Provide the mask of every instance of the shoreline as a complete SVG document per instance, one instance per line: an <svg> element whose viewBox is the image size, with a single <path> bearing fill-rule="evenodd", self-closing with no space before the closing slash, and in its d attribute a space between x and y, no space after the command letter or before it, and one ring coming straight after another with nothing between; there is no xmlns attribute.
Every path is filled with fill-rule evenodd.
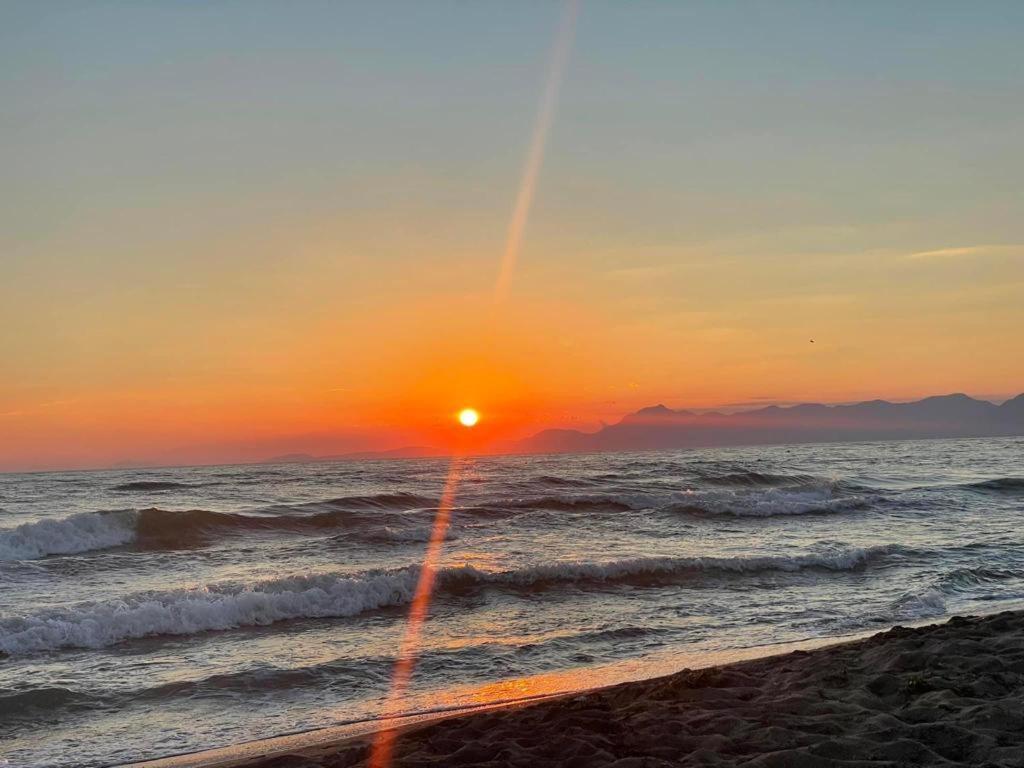
<svg viewBox="0 0 1024 768"><path fill-rule="evenodd" d="M643 690L660 685L677 685L680 678L741 672L748 667L764 667L770 671L793 658L826 659L858 652L861 646L892 643L898 645L900 638L969 632L971 628L1005 621L1015 626L1022 655L1017 672L1018 684L1024 670L1024 609L966 618L955 616L940 624L920 622L911 627L898 625L888 629L720 652L697 653L673 652L664 661L621 661L596 670L583 669L584 677L596 678L596 684L558 689L558 685L579 681L580 674L556 673L529 678L527 689L536 693L469 704L459 702L458 694L446 696L449 704L405 714L385 720L373 717L313 730L303 731L196 752L166 756L129 764L122 768L226 768L343 767L362 765L367 742L379 731L394 730L399 733L395 765L420 765L419 761L407 762L407 751L429 731L463 731L482 719L515 719L517 712L525 716L536 711L556 712L578 702L613 697L625 697L643 701ZM462 689L462 694L471 696L496 685ZM453 764L476 765L490 761L462 762L461 757ZM1024 765L1024 757L1020 763L994 763L998 765ZM507 736L514 739L515 726Z"/></svg>
<svg viewBox="0 0 1024 768"><path fill-rule="evenodd" d="M399 729L423 725L490 710L519 707L547 700L591 693L616 686L642 682L672 675L683 669L701 669L778 656L794 651L833 646L872 636L883 630L865 630L846 634L714 651L706 650L692 651L670 650L639 658L622 660L606 664L538 674L530 677L496 681L485 685L462 686L418 695L448 702L432 708L411 709L389 718L370 716L323 727L284 733L269 737L190 752L179 753L113 766L113 768L231 768L253 759L253 753L269 758L289 752L356 739L388 729L392 724ZM467 701L489 692L512 688L536 692L497 698L476 704ZM593 683L579 684L580 678L597 679ZM928 619L913 625L927 624Z"/></svg>

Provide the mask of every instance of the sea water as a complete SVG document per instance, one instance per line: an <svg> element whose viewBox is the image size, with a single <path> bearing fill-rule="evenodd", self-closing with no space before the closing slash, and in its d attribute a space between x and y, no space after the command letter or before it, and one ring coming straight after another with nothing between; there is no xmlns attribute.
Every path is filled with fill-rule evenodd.
<svg viewBox="0 0 1024 768"><path fill-rule="evenodd" d="M376 717L382 710L424 551L446 480L454 483L454 506L406 707L410 711L428 709L454 689L528 694L537 675L568 672L578 681L606 665L686 654L687 658L798 640L836 637L897 624L1018 606L1024 598L1024 438L1002 438L692 450L664 452L226 466L0 475L0 756L15 766L103 766Z"/></svg>

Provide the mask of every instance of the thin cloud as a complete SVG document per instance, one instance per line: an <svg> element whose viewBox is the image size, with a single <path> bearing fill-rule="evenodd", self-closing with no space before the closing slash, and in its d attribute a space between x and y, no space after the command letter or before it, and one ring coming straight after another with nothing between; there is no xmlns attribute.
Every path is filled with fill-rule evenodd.
<svg viewBox="0 0 1024 768"><path fill-rule="evenodd" d="M1020 245L1005 244L1001 245L981 245L954 247L917 252L908 254L907 258L915 260L955 258L979 256L1013 249L1022 247Z"/></svg>

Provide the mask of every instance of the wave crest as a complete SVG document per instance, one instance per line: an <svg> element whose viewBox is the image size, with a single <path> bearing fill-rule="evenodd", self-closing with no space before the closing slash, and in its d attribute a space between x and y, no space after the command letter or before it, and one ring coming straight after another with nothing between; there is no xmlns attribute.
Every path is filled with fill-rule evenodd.
<svg viewBox="0 0 1024 768"><path fill-rule="evenodd" d="M749 487L801 487L826 485L828 481L820 477L806 474L795 474L791 475L744 470L739 470L732 472L717 472L705 471L700 473L701 481L711 485Z"/></svg>
<svg viewBox="0 0 1024 768"><path fill-rule="evenodd" d="M963 486L972 490L987 492L1014 494L1020 494L1024 493L1024 478L1020 477L1003 477L988 480L969 483Z"/></svg>
<svg viewBox="0 0 1024 768"><path fill-rule="evenodd" d="M45 519L20 525L16 527L0 530L0 561L30 560L56 554L72 554L124 545L135 539L135 525L137 513L129 511L81 513L58 519Z"/></svg>
<svg viewBox="0 0 1024 768"><path fill-rule="evenodd" d="M146 481L133 481L113 486L111 490L124 492L137 491L159 491L185 489L197 487L191 484L172 481L161 481L150 480Z"/></svg>
<svg viewBox="0 0 1024 768"><path fill-rule="evenodd" d="M74 554L106 549L130 544L143 549L175 549L202 546L218 534L249 531L312 532L342 528L363 531L367 540L400 542L425 540L422 534L414 532L405 536L401 530L412 512L430 512L429 506L437 501L406 492L370 496L354 496L296 505L280 505L249 513L218 512L206 510L168 510L156 508L78 513L64 518L48 518L0 530L0 561L31 560L53 555Z"/></svg>
<svg viewBox="0 0 1024 768"><path fill-rule="evenodd" d="M0 619L0 653L19 655L71 647L98 648L144 637L160 635L189 635L207 631L266 625L288 620L306 618L340 618L389 607L406 605L411 601L420 572L418 565L395 570L301 575L246 584L222 583L196 589L180 589L131 595L116 601L91 603L51 610L28 616ZM613 583L655 578L683 578L707 572L726 574L799 571L812 568L837 571L854 570L889 554L907 551L895 544L865 548L837 546L818 552L790 555L741 557L642 557L604 562L568 561L538 564L510 570L483 570L470 565L448 566L437 571L438 590L450 592L475 587L541 588L549 584L589 582Z"/></svg>
<svg viewBox="0 0 1024 768"><path fill-rule="evenodd" d="M0 718L15 720L37 720L41 714L48 714L57 709L74 708L91 708L102 700L88 694L61 687L46 687L21 691L0 693Z"/></svg>
<svg viewBox="0 0 1024 768"><path fill-rule="evenodd" d="M761 492L709 491L703 492L690 490L683 493L667 508L672 511L701 516L762 517L833 513L858 509L869 506L869 501L866 497L855 495L837 495L829 488L810 488L799 490L785 490L777 488L770 488Z"/></svg>

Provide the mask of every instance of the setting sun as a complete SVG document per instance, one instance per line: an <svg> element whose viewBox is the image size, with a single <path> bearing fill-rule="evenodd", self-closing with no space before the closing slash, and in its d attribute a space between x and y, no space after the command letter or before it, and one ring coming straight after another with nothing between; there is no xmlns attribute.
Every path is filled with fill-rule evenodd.
<svg viewBox="0 0 1024 768"><path fill-rule="evenodd" d="M384 2L128 2L0 0L0 71L0 161L0 321L0 767L407 768L411 765L936 765L1023 765L1024 663L1024 216L1016 216L1024 170L1024 0L875 2L600 1Z"/></svg>

